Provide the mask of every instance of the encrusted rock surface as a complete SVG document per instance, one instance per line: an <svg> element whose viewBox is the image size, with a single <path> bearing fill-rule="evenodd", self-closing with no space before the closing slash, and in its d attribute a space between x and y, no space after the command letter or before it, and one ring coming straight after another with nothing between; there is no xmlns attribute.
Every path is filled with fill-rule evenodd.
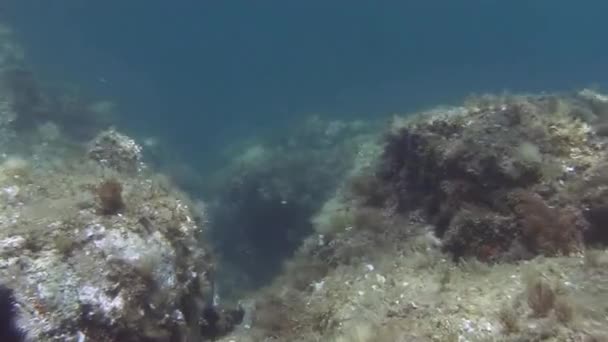
<svg viewBox="0 0 608 342"><path fill-rule="evenodd" d="M32 341L76 341L78 336L85 336L87 341L168 341L199 333L199 321L210 283L209 274L213 267L211 256L201 234L203 220L196 219L189 207L188 199L160 177L148 172L121 173L90 160L82 149L71 156L61 156L61 163L56 164L16 157L5 160L0 169L0 190L2 197L0 212L0 280L14 290L19 309L19 325ZM111 213L100 210L102 185L108 181L119 183L121 191L115 193L125 203L119 212ZM113 161L122 160L125 151L106 149L103 157Z"/></svg>
<svg viewBox="0 0 608 342"><path fill-rule="evenodd" d="M231 331L243 316L240 308L226 308L215 304L215 264L203 234L207 224L205 205L198 203L194 209L187 195L178 190L164 175L157 174L142 162L142 147L129 137L108 126L115 106L109 101L93 101L77 91L65 88L44 86L23 61L22 53L8 29L0 25L0 302L3 327L10 327L13 320L29 341L195 341L215 338Z"/></svg>
<svg viewBox="0 0 608 342"><path fill-rule="evenodd" d="M135 172L142 168L142 148L132 139L120 133L113 129L109 129L98 134L90 145L88 155L91 159L96 161L104 166L123 172Z"/></svg>
<svg viewBox="0 0 608 342"><path fill-rule="evenodd" d="M486 260L495 260L501 258L524 258L526 253L552 255L581 252L584 235L602 228L587 222L584 215L588 208L579 199L585 196L585 178L606 161L606 139L597 133L595 124L598 120L586 121L578 115L582 112L589 112L598 117L605 115L589 101L580 99L580 95L567 96L553 95L477 98L461 108L442 109L407 118L393 126L393 132L389 135L378 171L375 176L384 194L383 206L393 208L398 214L420 209L434 227L437 235L443 238L446 250L457 258L471 256Z"/></svg>
<svg viewBox="0 0 608 342"><path fill-rule="evenodd" d="M353 172L313 219L316 233L307 238L280 277L253 297L255 304L251 312L251 329L241 330L220 341L363 341L604 341L608 335L605 305L608 295L606 220L608 211L607 140L601 130L606 115L597 104L604 95L589 92L569 94L506 96L486 96L474 98L459 107L440 107L427 112L395 118L381 141L361 145Z"/></svg>

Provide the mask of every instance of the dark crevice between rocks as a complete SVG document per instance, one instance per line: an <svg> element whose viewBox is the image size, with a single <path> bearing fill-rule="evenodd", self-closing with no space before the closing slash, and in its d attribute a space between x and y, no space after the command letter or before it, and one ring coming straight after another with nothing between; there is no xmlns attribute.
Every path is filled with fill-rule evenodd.
<svg viewBox="0 0 608 342"><path fill-rule="evenodd" d="M246 275L250 281L249 285L254 288L268 283L281 269L282 263L293 254L303 238L313 232L309 219L317 208L311 204L295 201L291 202L285 200L276 192L261 193L259 189L269 184L254 183L242 185L236 194L229 194L219 202L228 204L217 207L212 213L212 218L214 233L212 238L218 245L216 249L224 261L236 266L242 274Z"/></svg>

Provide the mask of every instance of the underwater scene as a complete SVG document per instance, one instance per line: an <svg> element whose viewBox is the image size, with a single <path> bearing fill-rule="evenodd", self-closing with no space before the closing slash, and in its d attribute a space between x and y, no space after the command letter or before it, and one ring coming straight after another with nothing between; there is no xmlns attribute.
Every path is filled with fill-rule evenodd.
<svg viewBox="0 0 608 342"><path fill-rule="evenodd" d="M489 0L164 1L3 0L0 4L0 342L208 342L608 342L608 54L607 1Z"/></svg>

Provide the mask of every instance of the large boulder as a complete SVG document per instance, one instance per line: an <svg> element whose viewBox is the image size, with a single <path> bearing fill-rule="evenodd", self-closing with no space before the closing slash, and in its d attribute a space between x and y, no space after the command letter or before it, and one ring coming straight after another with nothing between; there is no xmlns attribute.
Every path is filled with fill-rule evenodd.
<svg viewBox="0 0 608 342"><path fill-rule="evenodd" d="M211 304L214 265L210 252L202 237L205 212L191 210L188 198L163 178L145 170L126 172L124 166L140 166L136 156L130 154L141 150L131 139L112 131L103 133L92 145L94 152L76 151L70 156L56 156L37 159L14 156L6 158L0 166L0 281L13 290L18 310L17 324L31 341L74 340L84 338L88 341L174 341L205 334L204 310ZM129 143L130 149L121 144L107 145L108 135ZM91 156L102 156L108 163L99 163Z"/></svg>

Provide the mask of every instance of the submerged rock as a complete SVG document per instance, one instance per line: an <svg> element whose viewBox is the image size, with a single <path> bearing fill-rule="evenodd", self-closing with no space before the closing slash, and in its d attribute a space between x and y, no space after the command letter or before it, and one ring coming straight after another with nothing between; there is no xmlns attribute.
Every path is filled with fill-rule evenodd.
<svg viewBox="0 0 608 342"><path fill-rule="evenodd" d="M107 129L115 106L109 101L93 101L77 91L44 85L23 61L22 53L8 29L0 24L0 187L0 340L53 341L173 341L197 340L225 334L240 322L239 310L215 306L209 293L215 280L210 277L216 265L202 233L206 226L204 204L192 210L189 198L161 175L153 173L142 161L142 147L132 139L114 129Z"/></svg>
<svg viewBox="0 0 608 342"><path fill-rule="evenodd" d="M98 143L93 154L111 162L101 164L88 160L83 151L57 164L32 161L21 170L27 177L0 177L2 190L20 189L10 192L11 200L3 200L0 212L0 282L13 290L19 319L17 325L31 341L76 340L79 335L87 341L171 341L201 334L201 321L204 304L210 300L205 294L211 282L207 275L215 267L210 252L201 234L204 227L193 219L188 198L154 174L123 172L137 166L140 150L131 139L113 131L102 136L101 142L118 141L117 145ZM110 181L121 189L119 203L99 191ZM1 169L0 173L15 172L11 169Z"/></svg>
<svg viewBox="0 0 608 342"><path fill-rule="evenodd" d="M249 331L240 330L220 341L257 341L267 339L291 341L416 341L489 340L524 341L551 338L558 340L594 340L606 335L604 307L597 298L605 298L608 281L603 265L604 251L589 251L591 247L607 248L605 225L608 211L607 139L596 131L597 118L580 113L600 113L576 94L476 98L459 107L442 107L426 112L394 119L382 140L361 144L352 172L347 172L345 181L325 203L312 220L315 230L303 243L273 284L257 293ZM543 310L545 316L539 318L537 301L551 300ZM580 256L585 253L584 269ZM526 266L517 262L527 258Z"/></svg>
<svg viewBox="0 0 608 342"><path fill-rule="evenodd" d="M132 139L124 135L119 133L113 129L109 129L100 133L90 144L88 155L91 159L96 161L104 166L114 169L120 172L134 172L142 168L142 148Z"/></svg>
<svg viewBox="0 0 608 342"><path fill-rule="evenodd" d="M514 96L506 98L488 98L471 102L458 110L441 109L408 118L393 125L393 132L388 136L378 171L375 176L385 195L382 205L393 206L398 214L420 209L444 242L445 248L457 258L472 255L485 261L510 256L523 245L533 254L541 253L547 255L567 254L582 250L582 237L591 227L582 214L584 207L578 198L580 192L574 189L584 173L605 160L605 139L595 134L590 124L575 116L585 106L575 97L546 95L542 96Z"/></svg>

